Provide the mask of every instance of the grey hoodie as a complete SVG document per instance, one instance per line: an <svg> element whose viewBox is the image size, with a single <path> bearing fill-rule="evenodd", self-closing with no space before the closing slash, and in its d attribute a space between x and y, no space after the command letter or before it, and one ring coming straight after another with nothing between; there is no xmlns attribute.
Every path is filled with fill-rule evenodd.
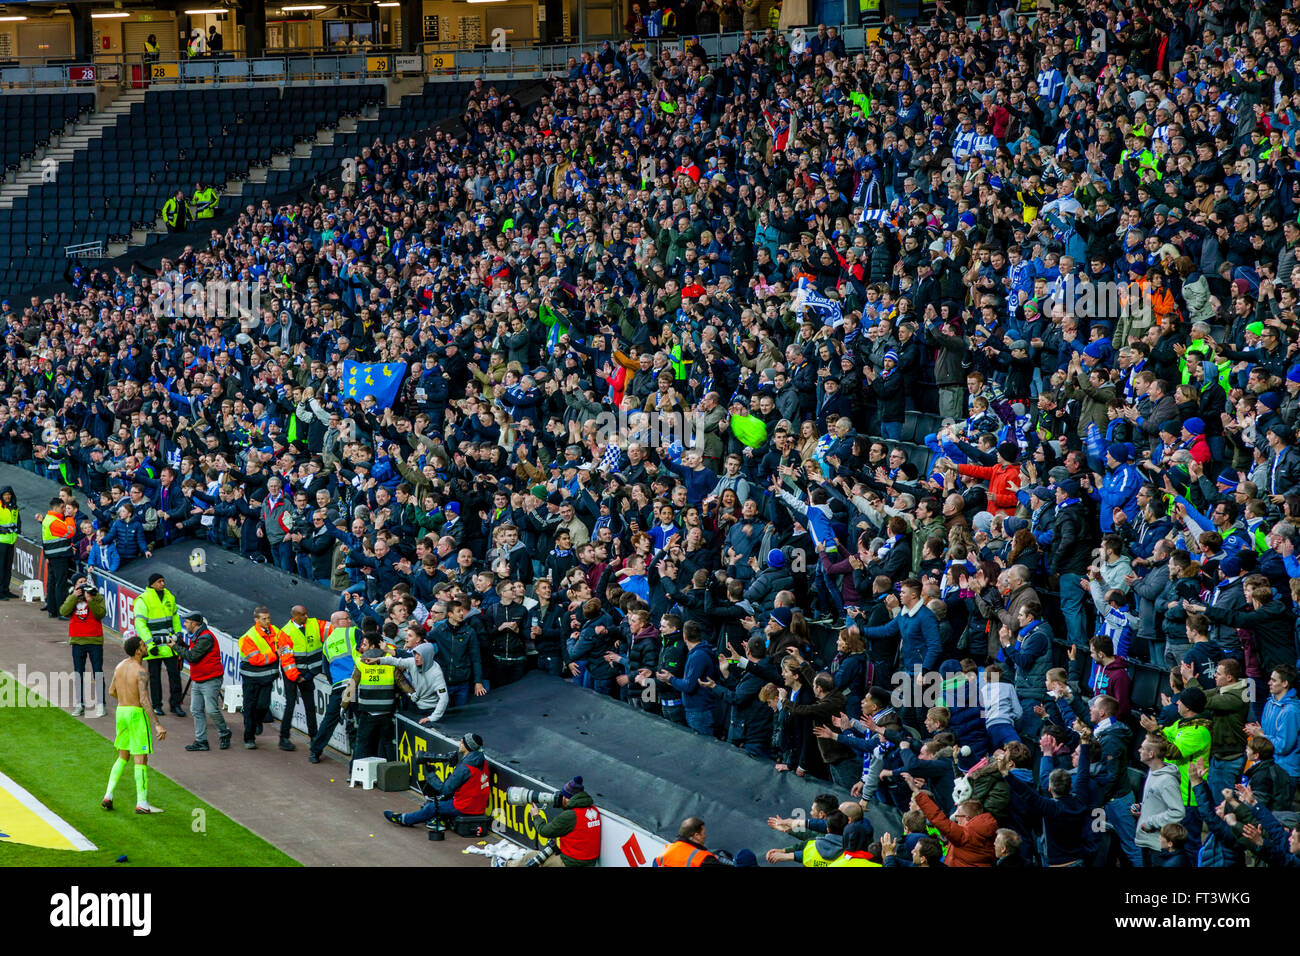
<svg viewBox="0 0 1300 956"><path fill-rule="evenodd" d="M442 717L448 705L449 696L442 670L436 660L438 645L427 641L417 646L418 657L414 654L402 657L383 657L375 663L396 667L401 670L414 690L410 703L422 710L433 711L429 716L435 721Z"/></svg>
<svg viewBox="0 0 1300 956"><path fill-rule="evenodd" d="M1167 763L1148 774L1143 792L1135 842L1137 846L1155 851L1160 850L1160 838L1159 829L1168 823L1181 822L1185 814L1185 808L1182 800L1179 770L1173 763ZM1149 824L1154 832L1146 832L1142 829Z"/></svg>

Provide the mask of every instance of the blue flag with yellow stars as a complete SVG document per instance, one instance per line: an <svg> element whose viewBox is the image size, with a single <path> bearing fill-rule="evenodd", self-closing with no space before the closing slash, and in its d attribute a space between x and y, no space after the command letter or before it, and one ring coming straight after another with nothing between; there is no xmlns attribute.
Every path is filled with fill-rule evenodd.
<svg viewBox="0 0 1300 956"><path fill-rule="evenodd" d="M378 407L382 409L390 407L396 398L407 367L406 362L374 363L360 363L352 361L343 361L343 375L340 393L342 398L360 401L368 395L374 396Z"/></svg>

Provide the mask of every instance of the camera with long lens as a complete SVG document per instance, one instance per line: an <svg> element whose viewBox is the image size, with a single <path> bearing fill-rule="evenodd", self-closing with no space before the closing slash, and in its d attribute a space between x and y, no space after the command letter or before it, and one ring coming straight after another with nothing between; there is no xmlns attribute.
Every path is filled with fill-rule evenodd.
<svg viewBox="0 0 1300 956"><path fill-rule="evenodd" d="M420 753L412 755L412 773L418 781L422 793L427 797L436 796L437 775L430 769L435 765L444 764L454 767L459 759L459 754L455 752L443 754ZM419 771L421 767L426 768L424 776L420 778Z"/></svg>
<svg viewBox="0 0 1300 956"><path fill-rule="evenodd" d="M513 786L506 789L506 802L511 805L524 806L535 804L542 808L557 807L562 806L562 797L560 793L552 791L543 792L520 786Z"/></svg>
<svg viewBox="0 0 1300 956"><path fill-rule="evenodd" d="M459 758L459 754L455 751L444 754L438 754L422 753L413 755L412 762L414 767L429 766L443 763L454 766L458 763Z"/></svg>
<svg viewBox="0 0 1300 956"><path fill-rule="evenodd" d="M527 860L524 865L526 867L537 867L541 866L557 852L557 843L551 842Z"/></svg>

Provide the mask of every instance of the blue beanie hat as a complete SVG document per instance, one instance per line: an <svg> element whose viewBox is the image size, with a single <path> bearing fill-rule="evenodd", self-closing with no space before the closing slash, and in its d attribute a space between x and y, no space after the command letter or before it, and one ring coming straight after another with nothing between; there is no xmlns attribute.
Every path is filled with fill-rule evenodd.
<svg viewBox="0 0 1300 956"><path fill-rule="evenodd" d="M735 854L733 862L736 867L758 867L758 861L756 856L753 851L747 848L743 848Z"/></svg>
<svg viewBox="0 0 1300 956"><path fill-rule="evenodd" d="M1231 490L1235 489L1238 485L1239 481L1239 475L1233 469L1226 469L1218 475L1216 481Z"/></svg>
<svg viewBox="0 0 1300 956"><path fill-rule="evenodd" d="M768 552L767 559L767 565L771 568L780 568L784 567L786 562L784 553L779 548L773 548Z"/></svg>
<svg viewBox="0 0 1300 956"><path fill-rule="evenodd" d="M1292 367L1288 370L1286 378L1288 382L1300 383L1300 364Z"/></svg>
<svg viewBox="0 0 1300 956"><path fill-rule="evenodd" d="M1115 442L1108 445L1107 454L1121 464L1127 463L1129 459L1128 450L1125 443L1119 442Z"/></svg>
<svg viewBox="0 0 1300 956"><path fill-rule="evenodd" d="M899 358L897 352L891 349L884 354L883 359L893 361L896 366L899 362Z"/></svg>
<svg viewBox="0 0 1300 956"><path fill-rule="evenodd" d="M874 837L874 829L869 821L865 818L851 823L843 831L843 846L846 851L859 852L867 850Z"/></svg>
<svg viewBox="0 0 1300 956"><path fill-rule="evenodd" d="M1105 356L1105 347L1102 341L1096 341L1088 344L1084 349L1084 355L1095 360L1099 360Z"/></svg>
<svg viewBox="0 0 1300 956"><path fill-rule="evenodd" d="M1204 434L1205 428L1205 424L1203 420L1197 417L1194 417L1187 420L1183 423L1183 427L1192 435L1197 436Z"/></svg>
<svg viewBox="0 0 1300 956"><path fill-rule="evenodd" d="M975 215L973 213L967 212L959 215L959 223L964 225L973 226L975 225L977 220Z"/></svg>
<svg viewBox="0 0 1300 956"><path fill-rule="evenodd" d="M784 629L788 629L792 621L792 612L790 608L783 607L773 608L769 619L776 622Z"/></svg>

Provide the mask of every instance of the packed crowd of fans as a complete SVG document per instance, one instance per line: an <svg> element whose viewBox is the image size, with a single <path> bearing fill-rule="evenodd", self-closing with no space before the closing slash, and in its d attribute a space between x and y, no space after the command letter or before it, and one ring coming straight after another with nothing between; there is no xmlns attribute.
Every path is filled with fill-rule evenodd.
<svg viewBox="0 0 1300 956"><path fill-rule="evenodd" d="M928 25L887 25L865 51L847 51L832 30L745 35L737 51L710 61L696 43L655 60L625 44L584 57L529 110L487 85L472 92L461 133L375 144L359 157L356 186L320 189L300 205L253 208L152 275L91 270L55 299L1 312L6 335L0 457L85 491L81 556L126 562L159 545L198 538L333 587L352 616L426 627L437 643L453 706L517 680L531 664L562 680L730 742L786 771L833 781L841 795L902 813L906 837L882 847L832 806L818 860L852 829L852 850L897 863L1235 865L1249 858L1296 866L1293 797L1300 774L1300 700L1296 699L1300 377L1293 273L1300 244L1299 93L1292 64L1300 23L1291 11L1239 2L1114 7L1094 0L1074 9L967 27L940 5ZM219 279L260 283L260 316L156 315L160 289ZM392 405L342 396L342 361L408 363Z"/></svg>

